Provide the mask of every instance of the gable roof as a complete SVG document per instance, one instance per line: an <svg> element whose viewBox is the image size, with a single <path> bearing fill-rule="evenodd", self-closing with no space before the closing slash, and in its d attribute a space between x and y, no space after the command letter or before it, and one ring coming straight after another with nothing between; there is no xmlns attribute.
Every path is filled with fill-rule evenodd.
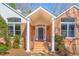
<svg viewBox="0 0 79 59"><path fill-rule="evenodd" d="M58 18L59 17L68 11L73 8L75 8L79 9L79 7L76 5L74 5L72 6L60 14L55 18Z"/></svg>
<svg viewBox="0 0 79 59"><path fill-rule="evenodd" d="M16 10L5 3L1 3L11 10L20 16L25 19L25 18L21 13Z"/></svg>
<svg viewBox="0 0 79 59"><path fill-rule="evenodd" d="M40 9L41 9L50 15L54 17L52 18L56 18L56 16L50 13L45 9L40 6L41 7L39 7L31 13L24 18L27 18L31 16L31 15L35 13Z"/></svg>

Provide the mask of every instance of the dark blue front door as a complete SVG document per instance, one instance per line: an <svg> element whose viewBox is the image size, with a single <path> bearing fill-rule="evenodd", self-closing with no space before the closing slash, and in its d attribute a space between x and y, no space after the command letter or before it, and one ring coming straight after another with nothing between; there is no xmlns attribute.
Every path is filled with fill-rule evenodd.
<svg viewBox="0 0 79 59"><path fill-rule="evenodd" d="M38 28L38 40L43 40L43 28Z"/></svg>

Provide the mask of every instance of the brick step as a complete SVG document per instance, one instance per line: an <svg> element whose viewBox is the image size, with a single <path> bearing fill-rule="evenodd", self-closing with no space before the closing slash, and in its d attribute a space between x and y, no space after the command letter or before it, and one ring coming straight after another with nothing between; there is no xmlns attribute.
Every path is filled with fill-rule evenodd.
<svg viewBox="0 0 79 59"><path fill-rule="evenodd" d="M43 44L38 43L36 44L33 45L43 45L44 43Z"/></svg>
<svg viewBox="0 0 79 59"><path fill-rule="evenodd" d="M45 42L35 42L36 44L40 43L43 44Z"/></svg>
<svg viewBox="0 0 79 59"><path fill-rule="evenodd" d="M46 49L35 49L32 51L49 51Z"/></svg>
<svg viewBox="0 0 79 59"><path fill-rule="evenodd" d="M34 47L45 47L42 45L34 45Z"/></svg>
<svg viewBox="0 0 79 59"><path fill-rule="evenodd" d="M33 52L44 52L44 51L48 52L48 50L33 50Z"/></svg>
<svg viewBox="0 0 79 59"><path fill-rule="evenodd" d="M41 44L40 43L36 44L33 45L43 45L45 43Z"/></svg>
<svg viewBox="0 0 79 59"><path fill-rule="evenodd" d="M32 52L43 52L40 50L38 51L35 50L35 51Z"/></svg>
<svg viewBox="0 0 79 59"><path fill-rule="evenodd" d="M33 46L38 46L38 47L42 46L43 48L43 45L35 45Z"/></svg>
<svg viewBox="0 0 79 59"><path fill-rule="evenodd" d="M46 48L43 46L39 46L41 47L36 46L33 48Z"/></svg>
<svg viewBox="0 0 79 59"><path fill-rule="evenodd" d="M34 47L33 52L42 52L44 51L48 52L48 49L44 46L44 42L35 41L37 42L34 43Z"/></svg>
<svg viewBox="0 0 79 59"><path fill-rule="evenodd" d="M46 50L46 47L40 47L42 46L38 47L36 46L33 48L43 48L44 49L45 48Z"/></svg>
<svg viewBox="0 0 79 59"><path fill-rule="evenodd" d="M40 49L44 50L46 48L34 48L34 50L38 50L36 49L40 50Z"/></svg>
<svg viewBox="0 0 79 59"><path fill-rule="evenodd" d="M33 50L38 51L38 50L41 51L45 49L43 49L35 49Z"/></svg>
<svg viewBox="0 0 79 59"><path fill-rule="evenodd" d="M43 48L36 48L33 50L46 50Z"/></svg>

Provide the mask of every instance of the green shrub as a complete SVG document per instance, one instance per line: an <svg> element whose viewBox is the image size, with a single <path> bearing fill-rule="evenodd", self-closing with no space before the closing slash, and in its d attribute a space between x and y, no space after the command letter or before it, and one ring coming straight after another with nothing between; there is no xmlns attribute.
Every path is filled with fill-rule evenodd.
<svg viewBox="0 0 79 59"><path fill-rule="evenodd" d="M61 45L61 43L63 40L61 36L57 35L55 35L55 46L56 50L59 50L59 45Z"/></svg>
<svg viewBox="0 0 79 59"><path fill-rule="evenodd" d="M7 38L8 26L4 19L0 16L0 37L3 37L5 40L5 42Z"/></svg>
<svg viewBox="0 0 79 59"><path fill-rule="evenodd" d="M7 24L4 19L0 16L0 37L5 37L6 39L7 33L8 28L7 30L8 27Z"/></svg>
<svg viewBox="0 0 79 59"><path fill-rule="evenodd" d="M7 50L9 50L9 47L3 44L0 44L0 54L6 54Z"/></svg>
<svg viewBox="0 0 79 59"><path fill-rule="evenodd" d="M19 48L20 46L19 47L20 41L20 36L19 35L15 35L14 40L15 38L13 47L15 48Z"/></svg>
<svg viewBox="0 0 79 59"><path fill-rule="evenodd" d="M7 36L6 41L6 45L11 48L11 37Z"/></svg>
<svg viewBox="0 0 79 59"><path fill-rule="evenodd" d="M64 42L62 36L56 35L55 36L55 50L56 50L58 54L64 55L66 50L65 47Z"/></svg>

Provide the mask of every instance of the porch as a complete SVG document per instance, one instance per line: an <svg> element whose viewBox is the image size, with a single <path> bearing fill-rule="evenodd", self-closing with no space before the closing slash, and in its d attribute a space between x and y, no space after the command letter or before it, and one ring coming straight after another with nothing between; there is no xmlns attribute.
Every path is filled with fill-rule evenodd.
<svg viewBox="0 0 79 59"><path fill-rule="evenodd" d="M50 51L54 51L54 23L53 19L54 21L54 16L51 16L53 15L49 13L44 9L40 7L39 9L38 7L37 11L36 9L34 13L30 15L27 19L27 28L26 35L27 33L26 40L26 52L34 51L35 52L42 52L43 51L48 52L50 49Z"/></svg>

